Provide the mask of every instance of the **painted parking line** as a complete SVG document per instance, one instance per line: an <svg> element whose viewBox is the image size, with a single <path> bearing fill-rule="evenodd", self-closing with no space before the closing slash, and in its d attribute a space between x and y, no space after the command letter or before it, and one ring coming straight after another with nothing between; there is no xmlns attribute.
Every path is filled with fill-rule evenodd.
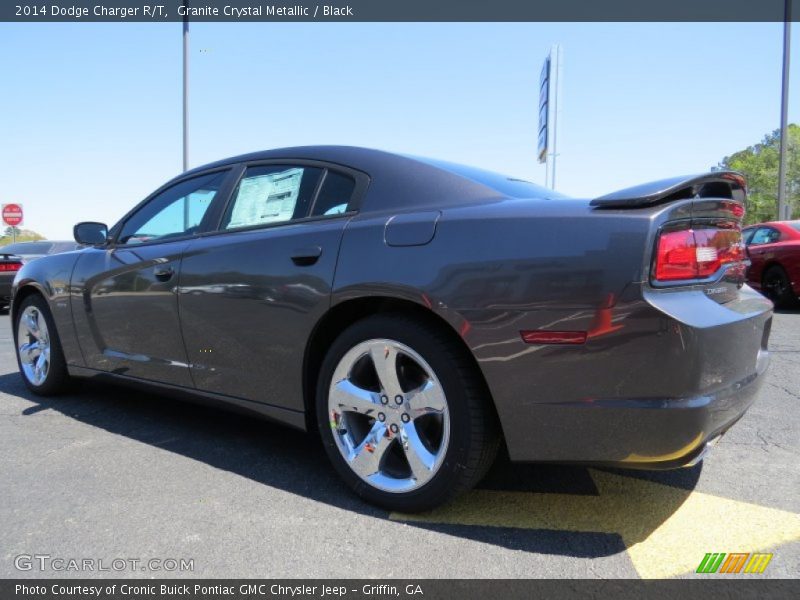
<svg viewBox="0 0 800 600"><path fill-rule="evenodd" d="M800 540L800 514L771 508L603 471L589 469L591 476L598 491L598 495L583 495L485 490L474 490L451 504L431 512L413 515L392 513L390 519L412 523L427 523L614 534L619 535L638 574L644 578L668 577L694 572L708 552L747 552L768 550L786 542Z"/></svg>

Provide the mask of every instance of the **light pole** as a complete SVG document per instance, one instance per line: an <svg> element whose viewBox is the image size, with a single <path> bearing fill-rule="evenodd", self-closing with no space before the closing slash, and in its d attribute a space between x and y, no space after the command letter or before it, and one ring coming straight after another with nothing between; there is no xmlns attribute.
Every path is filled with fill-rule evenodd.
<svg viewBox="0 0 800 600"><path fill-rule="evenodd" d="M786 190L787 153L788 139L788 106L789 84L790 46L791 14L791 6L792 0L785 0L785 12L783 46L782 88L779 161L778 220L791 220L791 206L787 203Z"/></svg>
<svg viewBox="0 0 800 600"><path fill-rule="evenodd" d="M189 40L189 24L188 15L183 16L183 133L183 147L182 151L183 157L183 171L188 171L188 66ZM184 227L188 229L190 217L190 212L189 199L184 197ZM186 5L188 8L188 1Z"/></svg>
<svg viewBox="0 0 800 600"><path fill-rule="evenodd" d="M552 149L550 167L549 187L554 190L556 189L556 160L558 155L557 144L558 139L557 135L559 126L559 120L561 108L561 90L562 68L563 60L561 46L557 44L552 47L551 54L551 67L553 78L551 82L553 94L551 97L553 102L548 106L548 110L552 110Z"/></svg>
<svg viewBox="0 0 800 600"><path fill-rule="evenodd" d="M183 21L183 171L188 170L188 79L188 63L189 41L189 25L188 16L184 16Z"/></svg>

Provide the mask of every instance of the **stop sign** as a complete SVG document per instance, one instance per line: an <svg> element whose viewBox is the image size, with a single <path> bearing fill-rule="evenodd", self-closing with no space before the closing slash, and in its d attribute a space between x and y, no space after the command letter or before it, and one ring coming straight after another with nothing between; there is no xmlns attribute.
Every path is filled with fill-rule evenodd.
<svg viewBox="0 0 800 600"><path fill-rule="evenodd" d="M6 225L14 227L20 225L23 220L23 212L21 204L4 204L2 207L2 217L3 221Z"/></svg>

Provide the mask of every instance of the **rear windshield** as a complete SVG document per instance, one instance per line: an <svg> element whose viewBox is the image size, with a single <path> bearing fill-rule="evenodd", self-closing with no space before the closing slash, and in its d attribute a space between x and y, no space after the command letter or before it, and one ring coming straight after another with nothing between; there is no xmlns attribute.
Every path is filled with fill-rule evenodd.
<svg viewBox="0 0 800 600"><path fill-rule="evenodd" d="M432 159L417 157L413 157L414 159L472 180L508 196L518 198L536 198L559 199L567 198L567 196L525 180L512 177L493 172L458 164Z"/></svg>
<svg viewBox="0 0 800 600"><path fill-rule="evenodd" d="M25 243L11 244L0 248L3 253L12 254L47 254L50 250L53 244L48 242L44 242L42 243Z"/></svg>
<svg viewBox="0 0 800 600"><path fill-rule="evenodd" d="M81 249L81 245L74 242L53 242L50 252L52 253L73 251L74 250Z"/></svg>

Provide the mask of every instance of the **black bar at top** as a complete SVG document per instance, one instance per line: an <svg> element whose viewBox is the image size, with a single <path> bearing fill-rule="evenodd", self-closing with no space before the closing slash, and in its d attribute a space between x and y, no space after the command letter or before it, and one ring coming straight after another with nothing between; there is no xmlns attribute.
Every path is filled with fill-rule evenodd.
<svg viewBox="0 0 800 600"><path fill-rule="evenodd" d="M353 0L325 4L301 0L285 4L246 0L45 0L38 1L4 0L0 4L0 22L176 22L184 20L179 8L188 6L197 11L189 15L190 20L202 22L518 22L778 22L785 19L785 0ZM792 20L800 20L800 0L792 0ZM746 40L732 40L732 43L746 43Z"/></svg>

